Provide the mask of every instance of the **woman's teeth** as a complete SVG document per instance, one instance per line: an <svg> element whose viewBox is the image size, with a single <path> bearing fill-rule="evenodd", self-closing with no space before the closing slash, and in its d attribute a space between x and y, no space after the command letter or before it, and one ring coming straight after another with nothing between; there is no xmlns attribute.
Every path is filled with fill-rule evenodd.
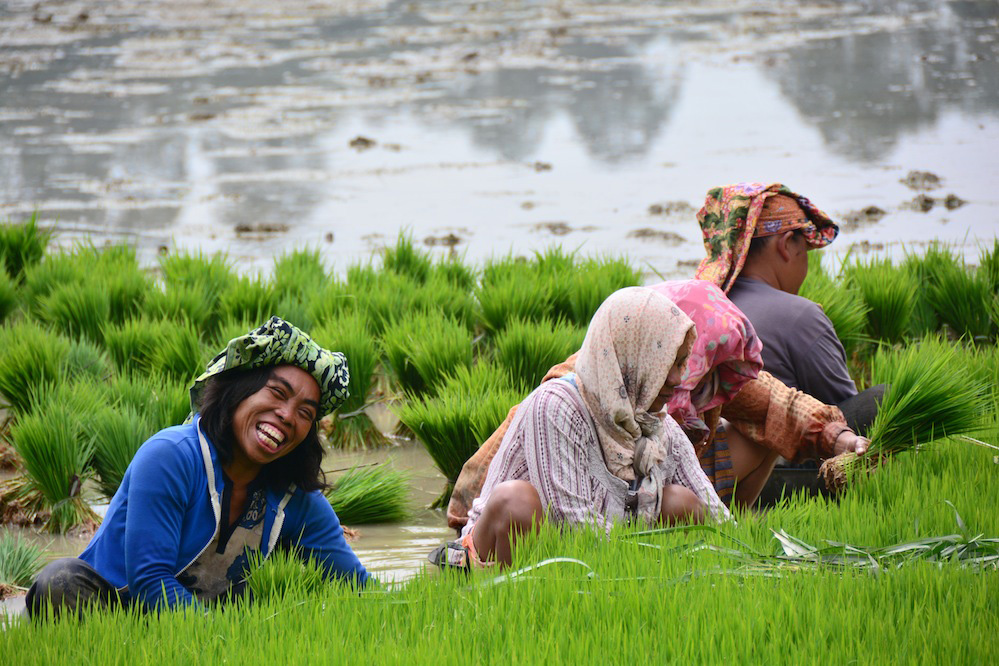
<svg viewBox="0 0 999 666"><path fill-rule="evenodd" d="M261 441L270 449L275 450L283 444L284 440L284 435L275 428L266 424L257 424L257 430L262 436Z"/></svg>

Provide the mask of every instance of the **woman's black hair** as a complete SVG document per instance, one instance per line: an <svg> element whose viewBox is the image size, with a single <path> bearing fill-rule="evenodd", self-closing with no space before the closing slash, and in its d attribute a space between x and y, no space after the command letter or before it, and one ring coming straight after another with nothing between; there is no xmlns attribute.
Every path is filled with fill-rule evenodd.
<svg viewBox="0 0 999 666"><path fill-rule="evenodd" d="M232 427L234 414L240 403L263 388L271 376L275 366L266 366L252 369L234 369L223 372L209 379L203 391L199 408L201 429L216 448L220 462L223 466L232 461L235 437ZM321 465L324 451L318 437L317 423L313 422L304 440L290 453L264 466L260 478L273 489L280 491L286 489L292 482L305 491L319 490L327 487Z"/></svg>
<svg viewBox="0 0 999 666"><path fill-rule="evenodd" d="M755 237L751 240L747 254L747 258L752 257L762 252L764 248L781 234L774 234L774 235L759 237ZM799 228L793 230L793 235L804 240L805 237L803 229Z"/></svg>

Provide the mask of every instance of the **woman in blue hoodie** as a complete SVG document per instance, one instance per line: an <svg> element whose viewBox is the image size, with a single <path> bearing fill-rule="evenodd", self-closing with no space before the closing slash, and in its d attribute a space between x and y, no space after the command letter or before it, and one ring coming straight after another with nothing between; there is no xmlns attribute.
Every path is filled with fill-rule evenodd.
<svg viewBox="0 0 999 666"><path fill-rule="evenodd" d="M347 544L337 517L323 494L322 449L316 430L318 419L334 410L347 396L348 372L344 355L323 349L295 326L275 317L259 328L231 341L191 388L193 416L188 423L160 431L142 445L129 466L101 526L81 556L54 561L39 574L26 599L29 615L39 615L50 602L56 613L88 605L139 604L145 608L170 607L212 602L242 592L250 554L266 556L279 546L319 562L330 579L345 579L363 586L369 575Z"/></svg>

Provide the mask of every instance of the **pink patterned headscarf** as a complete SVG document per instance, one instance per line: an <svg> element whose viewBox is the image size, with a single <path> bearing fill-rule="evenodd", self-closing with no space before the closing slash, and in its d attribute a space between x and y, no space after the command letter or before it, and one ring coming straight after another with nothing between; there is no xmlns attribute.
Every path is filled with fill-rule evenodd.
<svg viewBox="0 0 999 666"><path fill-rule="evenodd" d="M730 400L749 381L756 378L763 365L761 354L762 345L750 321L717 286L704 280L695 280L661 282L648 288L669 299L693 320L697 331L697 337L692 346L683 378L667 406L668 413L681 423L691 427L702 427L699 415ZM703 379L704 383L695 396L694 392Z"/></svg>
<svg viewBox="0 0 999 666"><path fill-rule="evenodd" d="M647 411L664 385L681 348L696 334L693 320L665 296L645 288L632 287L619 290L607 298L593 316L575 365L583 399L593 417L606 464L612 474L627 481L649 475L654 467L665 460L669 450L661 422Z"/></svg>
<svg viewBox="0 0 999 666"><path fill-rule="evenodd" d="M695 274L695 278L711 281L727 293L743 268L752 239L760 230L758 225L766 200L777 195L785 195L796 201L808 219L801 227L810 248L822 248L832 242L840 232L838 226L808 199L793 192L782 184L739 183L709 190L704 205L697 213L697 219L701 228L707 255L701 262Z"/></svg>

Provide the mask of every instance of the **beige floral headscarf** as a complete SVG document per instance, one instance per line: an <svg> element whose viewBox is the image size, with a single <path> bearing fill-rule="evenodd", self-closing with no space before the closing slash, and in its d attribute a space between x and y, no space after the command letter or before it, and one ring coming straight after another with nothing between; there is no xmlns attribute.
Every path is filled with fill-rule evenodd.
<svg viewBox="0 0 999 666"><path fill-rule="evenodd" d="M632 287L619 290L605 300L591 321L575 366L582 396L594 419L605 461L612 474L627 481L648 476L653 468L664 460L669 452L669 443L664 441L662 425L657 417L649 414L648 409L659 393L680 350L696 336L693 321L665 296L646 288Z"/></svg>

